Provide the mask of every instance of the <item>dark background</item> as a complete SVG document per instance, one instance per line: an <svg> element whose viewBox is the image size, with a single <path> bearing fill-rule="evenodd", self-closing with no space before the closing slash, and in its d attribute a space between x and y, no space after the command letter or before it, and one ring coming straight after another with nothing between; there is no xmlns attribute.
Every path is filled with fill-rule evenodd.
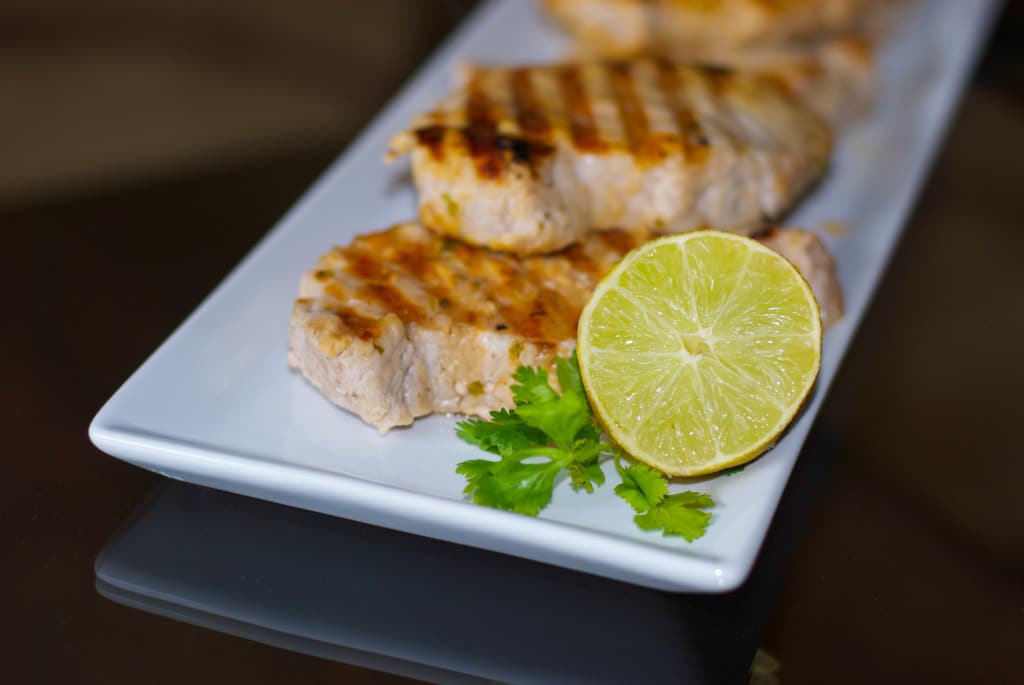
<svg viewBox="0 0 1024 685"><path fill-rule="evenodd" d="M247 3L238 1L2 0L0 6L0 349L5 365L0 414L6 465L0 526L5 544L1 580L6 682L317 682L386 683L402 679L283 651L127 609L95 594L92 564L98 550L152 487L158 477L98 453L86 439L86 425L105 399L184 318L353 137L473 3L376 0L370 3ZM782 663L783 683L938 682L1007 683L1020 677L1019 649L1024 642L1024 543L1021 342L1024 337L1024 223L1020 212L1024 159L1024 3L1012 1L999 24L903 240L817 423L840 446L802 537L762 645Z"/></svg>

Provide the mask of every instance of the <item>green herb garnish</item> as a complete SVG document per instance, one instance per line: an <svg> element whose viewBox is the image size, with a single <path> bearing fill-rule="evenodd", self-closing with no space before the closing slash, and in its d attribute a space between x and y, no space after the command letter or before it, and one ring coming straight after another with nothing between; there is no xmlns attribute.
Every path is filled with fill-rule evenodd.
<svg viewBox="0 0 1024 685"><path fill-rule="evenodd" d="M662 530L664 535L679 535L691 542L704 534L711 514L701 510L714 506L712 498L705 494L689 491L676 494L668 494L668 480L663 474L643 464L621 465L622 451L606 439L595 418L586 395L574 354L570 359L556 359L557 378L562 391L561 396L550 386L547 371L521 365L514 375L513 395L515 409L491 412L491 420L473 419L459 422L456 433L459 438L497 456L499 460L475 459L459 463L455 470L468 480L464 492L478 504L534 516L550 503L556 479L564 473L568 474L573 490L591 492L606 482L600 463L614 457L621 482L614 491L635 510L634 522L643 530Z"/></svg>
<svg viewBox="0 0 1024 685"><path fill-rule="evenodd" d="M643 530L662 530L664 536L678 535L691 542L703 535L712 515L702 510L714 506L713 500L708 494L690 491L668 495L668 482L663 474L643 464L635 463L624 467L616 460L616 468L623 482L615 488L616 494L629 503L637 513L633 520Z"/></svg>

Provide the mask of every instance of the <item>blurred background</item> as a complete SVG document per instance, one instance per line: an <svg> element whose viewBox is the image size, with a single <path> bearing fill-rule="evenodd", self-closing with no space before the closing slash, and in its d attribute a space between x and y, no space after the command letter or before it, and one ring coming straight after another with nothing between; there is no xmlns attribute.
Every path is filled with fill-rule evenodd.
<svg viewBox="0 0 1024 685"><path fill-rule="evenodd" d="M90 564L102 545L158 478L100 454L86 441L86 425L99 406L273 224L475 3L470 0L254 3L237 0L0 0L0 307L5 319L0 347L8 364L0 400L0 427L7 438L6 483L0 531L9 542L0 574L0 601L19 632L5 666L18 682L131 682L148 672L158 654L166 658L150 682L178 682L196 670L223 681L395 682L399 679L290 653L134 612L97 597ZM1024 243L1019 206L1024 168L1024 0L1008 2L895 259L818 421L839 446L763 644L781 663L782 683L1013 682L1024 633L1024 509L1019 505L1024 459L1019 434L1024 378L1018 352L1024 333Z"/></svg>
<svg viewBox="0 0 1024 685"><path fill-rule="evenodd" d="M235 167L317 151L337 152L381 106L425 55L475 3L471 0L375 0L369 3L305 1L254 5L240 0L92 0L3 0L0 4L0 81L4 106L0 107L0 142L4 163L0 168L0 209L24 208L73 197ZM1020 85L1018 56L1024 1L1010 0L997 39L998 53L984 65Z"/></svg>
<svg viewBox="0 0 1024 685"><path fill-rule="evenodd" d="M0 207L21 207L118 188L320 150L338 151L396 89L408 74L475 3L469 0L376 0L367 3L307 1L258 5L240 0L94 0L3 0L0 4L0 82L3 86L0 126L4 163L0 169Z"/></svg>

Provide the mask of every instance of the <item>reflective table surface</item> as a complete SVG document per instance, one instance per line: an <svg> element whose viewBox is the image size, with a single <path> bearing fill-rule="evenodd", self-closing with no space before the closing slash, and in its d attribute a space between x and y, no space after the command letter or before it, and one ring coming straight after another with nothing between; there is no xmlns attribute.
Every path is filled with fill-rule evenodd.
<svg viewBox="0 0 1024 685"><path fill-rule="evenodd" d="M96 561L97 589L106 597L132 607L280 647L420 679L439 682L614 683L653 681L670 672L685 682L742 682L785 574L785 560L834 451L819 438L807 444L808 457L794 475L766 548L749 582L738 591L723 596L667 594L499 554L374 527L169 480L160 484L141 508L104 547Z"/></svg>
<svg viewBox="0 0 1024 685"><path fill-rule="evenodd" d="M1019 436L1024 371L1017 357L1024 336L1024 231L1020 214L1021 179L1024 179L1024 18L1019 3L1009 2L876 300L853 345L799 462L749 583L725 596L669 595L523 561L164 480L99 453L85 438L88 421L119 383L167 336L288 207L467 10L471 2L424 4L383 0L358 23L339 7L332 23L306 18L308 36L324 25L355 36L343 44L367 72L307 68L301 58L322 60L330 52L310 37L302 51L268 39L290 31L303 35L295 22L271 32L255 15L243 25L268 55L280 56L266 82L286 93L292 107L266 108L223 129L252 128L240 149L198 150L184 162L114 168L117 155L157 153L116 147L159 137L159 125L137 138L117 109L166 116L164 101L128 98L96 121L108 155L89 153L96 169L110 162L109 174L55 190L0 195L0 339L6 362L0 418L6 438L7 477L0 528L8 541L3 576L5 683L747 682L756 651L759 683L1010 683L1020 679L1019 653L1024 644L1024 449ZM102 41L73 41L97 28L56 3L49 13L26 6L0 8L0 24L72 52L81 104L6 113L0 149L22 150L34 134L39 155L93 148L38 130L49 121L66 122L58 131L77 131L102 89ZM0 74L19 74L37 57L51 83L58 53L37 51L30 39L8 40L0 50ZM190 54L210 58L210 72L238 66L217 36L238 37L240 29L218 14L213 33L189 43ZM168 77L192 106L169 112L165 126L202 114L202 122L239 93L218 98ZM200 11L188 2L138 25L154 34L195 26ZM183 140L199 140L206 132L187 120ZM239 70L232 77L241 92L254 72ZM39 88L41 102L75 93ZM125 37L108 15L104 35Z"/></svg>

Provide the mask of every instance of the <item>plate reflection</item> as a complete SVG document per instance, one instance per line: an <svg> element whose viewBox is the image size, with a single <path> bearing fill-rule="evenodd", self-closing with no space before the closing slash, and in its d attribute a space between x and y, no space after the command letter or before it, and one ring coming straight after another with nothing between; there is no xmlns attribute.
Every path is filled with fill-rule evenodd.
<svg viewBox="0 0 1024 685"><path fill-rule="evenodd" d="M806 452L822 450L821 438L808 441L750 580L737 591L724 595L677 595L646 589L508 556L393 531L170 480L160 484L150 501L109 541L96 560L97 590L109 599L164 616L288 649L422 680L445 683L608 683L641 682L672 674L674 682L742 682L779 589L785 561L828 460Z"/></svg>

